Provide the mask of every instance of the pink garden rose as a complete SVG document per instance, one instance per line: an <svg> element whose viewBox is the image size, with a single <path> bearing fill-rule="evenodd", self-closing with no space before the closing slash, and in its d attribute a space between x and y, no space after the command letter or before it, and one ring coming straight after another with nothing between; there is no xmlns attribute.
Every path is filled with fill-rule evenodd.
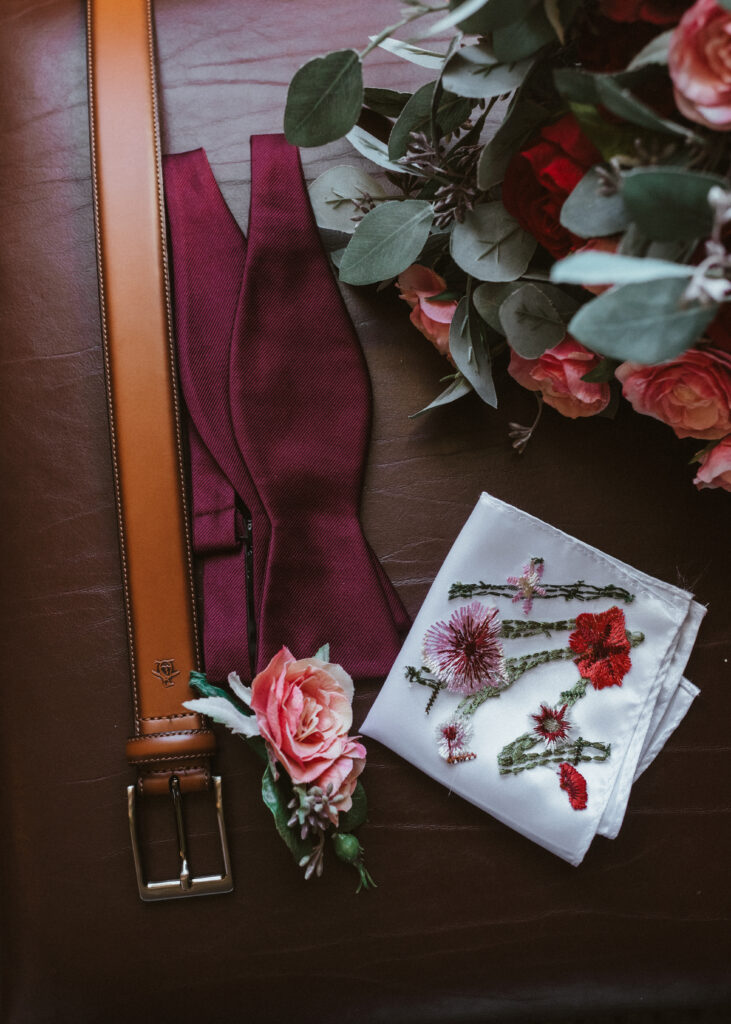
<svg viewBox="0 0 731 1024"><path fill-rule="evenodd" d="M332 797L339 796L343 798L337 805L337 811L349 811L357 779L365 765L366 751L362 744L347 735L352 723L352 701L354 690L352 679L341 667L315 658L296 660L284 646L252 683L251 707L255 714L260 733L265 740L274 759L280 762L295 784L317 785L325 789L332 783Z"/></svg>
<svg viewBox="0 0 731 1024"><path fill-rule="evenodd" d="M517 382L529 390L541 392L546 403L556 409L563 415L570 418L586 417L599 413L608 405L610 398L610 388L608 383L591 383L580 379L600 362L601 359L568 334L561 343L545 352L537 359L525 359L512 350L508 371Z"/></svg>
<svg viewBox="0 0 731 1024"><path fill-rule="evenodd" d="M698 489L709 488L721 488L731 492L731 434L722 440L703 456L694 482Z"/></svg>
<svg viewBox="0 0 731 1024"><path fill-rule="evenodd" d="M451 322L458 304L456 300L438 301L429 301L434 296L443 293L446 288L445 280L429 268L414 263L397 277L397 285L401 293L400 297L406 301L412 309L410 320L419 331L432 342L436 349L443 355L451 359L449 352L449 335Z"/></svg>
<svg viewBox="0 0 731 1024"><path fill-rule="evenodd" d="M622 384L623 394L637 412L654 417L671 426L679 438L691 437L710 440L723 437L731 431L731 354L710 347L689 350L673 361L657 365L643 365L626 362L617 368L616 375Z"/></svg>
<svg viewBox="0 0 731 1024"><path fill-rule="evenodd" d="M676 103L680 112L693 121L717 130L731 131L731 13L713 0L699 0L684 15L672 36L669 52L669 70L673 83Z"/></svg>

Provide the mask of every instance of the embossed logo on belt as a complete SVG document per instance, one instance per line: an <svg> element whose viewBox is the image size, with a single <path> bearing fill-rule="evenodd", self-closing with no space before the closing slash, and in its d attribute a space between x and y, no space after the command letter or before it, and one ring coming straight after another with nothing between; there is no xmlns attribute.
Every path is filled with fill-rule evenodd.
<svg viewBox="0 0 731 1024"><path fill-rule="evenodd" d="M153 675L162 681L163 685L168 686L173 686L175 677L179 675L180 671L175 668L174 659L162 659L155 662L154 667L152 671Z"/></svg>

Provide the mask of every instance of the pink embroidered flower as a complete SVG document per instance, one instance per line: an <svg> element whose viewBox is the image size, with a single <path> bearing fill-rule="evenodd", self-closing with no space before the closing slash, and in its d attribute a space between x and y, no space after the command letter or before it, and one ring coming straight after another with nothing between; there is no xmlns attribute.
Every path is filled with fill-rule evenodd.
<svg viewBox="0 0 731 1024"><path fill-rule="evenodd" d="M450 692L470 695L488 686L498 687L505 682L505 663L502 644L500 640L501 624L497 608L483 606L478 600L456 610L447 621L441 621L431 626L425 635L423 649L425 665L445 684Z"/></svg>
<svg viewBox="0 0 731 1024"><path fill-rule="evenodd" d="M412 309L410 320L419 331L430 340L438 351L452 361L449 351L449 336L451 322L458 304L456 300L446 300L434 301L433 297L446 291L446 283L444 279L429 268L414 263L398 276L397 285L401 293L400 297L406 301Z"/></svg>
<svg viewBox="0 0 731 1024"><path fill-rule="evenodd" d="M456 715L438 726L436 731L439 755L450 764L459 763L475 759L476 755L467 749L472 735L472 726L463 716Z"/></svg>
<svg viewBox="0 0 731 1024"><path fill-rule="evenodd" d="M560 777L560 788L568 794L571 807L576 810L581 810L586 808L587 804L587 786L585 778L569 763L565 762L559 765Z"/></svg>
<svg viewBox="0 0 731 1024"><path fill-rule="evenodd" d="M536 724L533 730L550 746L561 740L566 739L571 729L571 723L566 717L567 705L565 704L559 709L551 708L545 704L541 704L539 713L531 715Z"/></svg>
<svg viewBox="0 0 731 1024"><path fill-rule="evenodd" d="M626 633L624 612L615 606L604 612L579 614L576 619L576 630L569 636L569 647L580 656L574 660L583 678L588 679L596 691L614 685L622 685L622 680L631 667L631 660L629 655L630 643Z"/></svg>
<svg viewBox="0 0 731 1024"><path fill-rule="evenodd" d="M672 36L669 50L668 65L674 88L675 101L681 113L691 120L713 129L724 131L731 130L731 12L712 0L699 0L684 15Z"/></svg>
<svg viewBox="0 0 731 1024"><path fill-rule="evenodd" d="M536 359L525 359L512 350L508 372L521 385L531 391L540 391L546 403L556 409L563 415L570 418L592 416L606 408L610 399L610 389L608 383L590 383L582 380L583 376L598 365L600 358L567 334L563 341Z"/></svg>
<svg viewBox="0 0 731 1024"><path fill-rule="evenodd" d="M622 385L623 394L637 412L656 418L672 427L678 437L691 437L710 440L722 437L731 432L731 353L708 347L690 349L671 362L655 365L643 365L626 362L617 367L616 374Z"/></svg>
<svg viewBox="0 0 731 1024"><path fill-rule="evenodd" d="M316 784L325 790L332 784L331 797L344 796L337 806L338 811L348 811L352 805L352 796L357 780L365 765L366 751L362 744L347 734L353 720L351 704L354 690L352 679L341 667L315 658L296 660L285 646L252 682L251 707L255 714L260 733L265 740L273 758L281 763L295 784Z"/></svg>
<svg viewBox="0 0 731 1024"><path fill-rule="evenodd" d="M698 489L711 488L720 488L731 492L731 434L704 453L702 458L694 482Z"/></svg>
<svg viewBox="0 0 731 1024"><path fill-rule="evenodd" d="M531 558L529 562L523 566L521 577L507 576L507 583L518 587L518 592L512 599L513 603L523 601L523 610L527 615L532 609L534 596L545 596L546 590L539 585L544 569L544 560L540 558Z"/></svg>

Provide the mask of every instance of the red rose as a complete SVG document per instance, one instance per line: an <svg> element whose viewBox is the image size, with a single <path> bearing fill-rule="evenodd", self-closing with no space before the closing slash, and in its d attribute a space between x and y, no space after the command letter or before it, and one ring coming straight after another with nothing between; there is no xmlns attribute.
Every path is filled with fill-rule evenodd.
<svg viewBox="0 0 731 1024"><path fill-rule="evenodd" d="M632 22L643 21L658 25L676 25L690 5L689 0L600 0L599 8L602 14L611 19L618 22Z"/></svg>
<svg viewBox="0 0 731 1024"><path fill-rule="evenodd" d="M575 661L583 679L588 679L596 690L615 685L621 685L624 677L631 667L631 661L629 656L630 644L626 634L624 612L616 605L603 613L580 613L576 619L576 631L569 636L569 647L580 656Z"/></svg>
<svg viewBox="0 0 731 1024"><path fill-rule="evenodd" d="M503 185L503 202L509 213L557 259L563 258L573 248L583 242L563 227L558 219L564 202L588 170L603 158L582 132L575 117L569 113L553 124L544 127L536 141L525 150L515 155L508 166Z"/></svg>
<svg viewBox="0 0 731 1024"><path fill-rule="evenodd" d="M604 72L625 70L632 58L658 33L657 27L647 23L634 24L631 31L617 21L591 13L581 18L577 27L577 54L582 67L588 70Z"/></svg>

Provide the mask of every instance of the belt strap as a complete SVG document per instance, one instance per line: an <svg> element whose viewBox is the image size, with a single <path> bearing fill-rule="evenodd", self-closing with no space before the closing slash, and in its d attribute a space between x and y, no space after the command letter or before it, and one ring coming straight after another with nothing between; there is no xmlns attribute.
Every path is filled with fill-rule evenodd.
<svg viewBox="0 0 731 1024"><path fill-rule="evenodd" d="M181 851L180 880L143 885L137 854L133 786L129 795L130 819L141 893L144 899L231 889L196 886L188 871L181 814L181 794L211 787L210 759L216 749L214 735L201 718L181 705L194 696L188 685L189 671L198 668L198 644L173 345L155 85L151 0L88 0L88 34L91 149L103 341L134 706L134 734L127 744L127 759L137 770L137 794L173 794ZM220 782L216 782L220 809Z"/></svg>

